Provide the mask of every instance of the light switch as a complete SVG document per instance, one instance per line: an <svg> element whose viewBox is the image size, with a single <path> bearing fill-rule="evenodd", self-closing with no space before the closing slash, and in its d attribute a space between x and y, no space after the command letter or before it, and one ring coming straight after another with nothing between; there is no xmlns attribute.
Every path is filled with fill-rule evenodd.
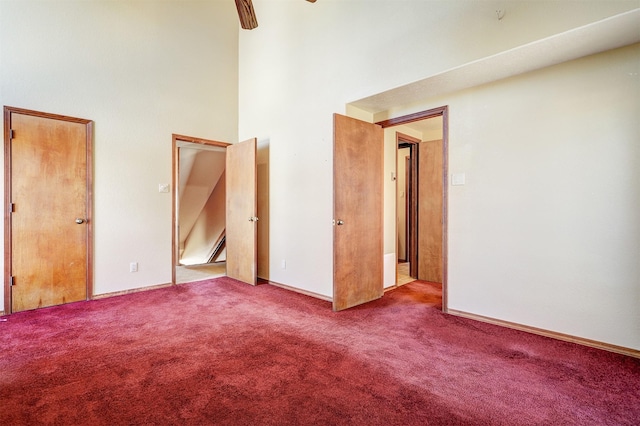
<svg viewBox="0 0 640 426"><path fill-rule="evenodd" d="M158 192L163 193L168 193L170 189L170 185L168 184L159 184L158 187Z"/></svg>
<svg viewBox="0 0 640 426"><path fill-rule="evenodd" d="M452 186L456 186L465 185L465 182L466 178L465 173L453 173L452 176L452 183L451 181Z"/></svg>

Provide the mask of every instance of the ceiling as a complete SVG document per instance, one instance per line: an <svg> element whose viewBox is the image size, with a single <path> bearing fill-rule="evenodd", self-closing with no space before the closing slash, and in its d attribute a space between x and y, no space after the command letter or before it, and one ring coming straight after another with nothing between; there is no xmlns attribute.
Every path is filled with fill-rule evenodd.
<svg viewBox="0 0 640 426"><path fill-rule="evenodd" d="M351 105L374 114L383 113L393 108L420 102L426 99L477 86L575 59L640 42L640 9L636 9L603 20L546 38L476 61L460 66L409 84L352 102ZM381 114L375 118L377 122L389 118Z"/></svg>

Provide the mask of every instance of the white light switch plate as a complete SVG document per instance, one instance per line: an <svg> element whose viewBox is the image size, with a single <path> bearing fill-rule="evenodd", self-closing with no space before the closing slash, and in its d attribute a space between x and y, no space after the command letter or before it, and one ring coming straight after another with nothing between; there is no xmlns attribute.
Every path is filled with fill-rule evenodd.
<svg viewBox="0 0 640 426"><path fill-rule="evenodd" d="M168 184L159 184L158 187L158 192L163 193L168 193L170 189L170 185Z"/></svg>

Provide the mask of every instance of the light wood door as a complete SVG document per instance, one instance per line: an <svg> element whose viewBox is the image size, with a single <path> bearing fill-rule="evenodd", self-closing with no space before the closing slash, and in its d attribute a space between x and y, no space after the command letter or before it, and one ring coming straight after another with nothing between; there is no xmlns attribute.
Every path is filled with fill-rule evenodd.
<svg viewBox="0 0 640 426"><path fill-rule="evenodd" d="M381 298L383 291L383 131L380 126L336 114L334 118L334 271L333 298L333 309L337 311Z"/></svg>
<svg viewBox="0 0 640 426"><path fill-rule="evenodd" d="M256 142L256 138L228 146L226 156L226 262L227 276L252 285L257 285L257 217Z"/></svg>
<svg viewBox="0 0 640 426"><path fill-rule="evenodd" d="M418 279L431 282L442 283L443 267L442 249L443 233L443 140L420 142L419 149L418 229L419 233L418 244Z"/></svg>
<svg viewBox="0 0 640 426"><path fill-rule="evenodd" d="M90 122L85 120L67 121L69 118L49 115L39 116L5 110L13 136L6 141L5 158L10 170L7 177L9 190L7 196L10 248L9 262L10 287L11 311L15 312L83 300L87 300L89 279L89 248L90 228L88 224L90 176L88 162L90 150Z"/></svg>

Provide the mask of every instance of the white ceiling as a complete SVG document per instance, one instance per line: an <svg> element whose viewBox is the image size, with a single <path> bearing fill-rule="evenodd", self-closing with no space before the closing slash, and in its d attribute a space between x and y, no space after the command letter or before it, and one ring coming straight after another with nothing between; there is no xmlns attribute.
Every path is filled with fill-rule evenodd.
<svg viewBox="0 0 640 426"><path fill-rule="evenodd" d="M540 40L476 61L469 63L403 86L352 102L351 105L372 113L384 112L396 107L413 104L429 98L495 81L582 57L640 42L640 8Z"/></svg>

